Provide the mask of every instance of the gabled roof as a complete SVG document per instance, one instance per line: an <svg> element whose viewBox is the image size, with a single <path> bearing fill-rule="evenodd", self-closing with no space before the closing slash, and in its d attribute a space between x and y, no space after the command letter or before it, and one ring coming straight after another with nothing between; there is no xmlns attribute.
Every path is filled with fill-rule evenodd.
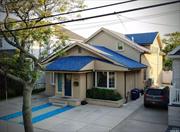
<svg viewBox="0 0 180 132"><path fill-rule="evenodd" d="M180 46L176 47L175 49L168 53L168 56L171 58L180 58Z"/></svg>
<svg viewBox="0 0 180 132"><path fill-rule="evenodd" d="M91 62L95 60L103 61L105 61L98 58L90 56L69 56L67 57L62 57L54 61L48 65L46 67L46 71L79 71L85 66Z"/></svg>
<svg viewBox="0 0 180 132"><path fill-rule="evenodd" d="M138 62L127 57L118 53L103 46L98 46L94 45L95 48L103 52L100 53L107 57L126 67L130 69L135 69L146 68L147 66Z"/></svg>
<svg viewBox="0 0 180 132"><path fill-rule="evenodd" d="M58 27L60 28L55 30L59 30L59 31L64 33L65 35L69 37L70 40L80 41L84 41L85 39L85 38L78 34L62 26L60 26ZM56 27L55 26L55 28L56 28Z"/></svg>
<svg viewBox="0 0 180 132"><path fill-rule="evenodd" d="M85 44L81 43L75 43L70 46L64 49L64 51L66 51L74 47L75 46L79 46L89 51L94 53L96 55L102 57L100 58L104 58L100 61L105 60L114 64L117 65L128 68L129 69L138 69L145 68L146 66L136 61L122 55L114 51L102 46L98 46ZM67 65L74 65L78 62L74 62L74 60L71 61L75 63L67 63ZM53 56L49 59L52 60L54 59L58 56Z"/></svg>
<svg viewBox="0 0 180 132"><path fill-rule="evenodd" d="M103 31L107 33L108 34L109 34L114 37L123 42L127 44L133 48L139 51L140 52L150 52L150 50L148 50L148 49L141 46L135 43L127 38L122 34L105 28L101 28L98 30L83 42L88 43L88 41L95 37L96 35Z"/></svg>
<svg viewBox="0 0 180 132"><path fill-rule="evenodd" d="M140 33L132 34L128 34L124 35L130 40L133 41L138 44L142 46L147 46L153 44L153 43L155 39L158 34L158 32L149 32L147 33Z"/></svg>

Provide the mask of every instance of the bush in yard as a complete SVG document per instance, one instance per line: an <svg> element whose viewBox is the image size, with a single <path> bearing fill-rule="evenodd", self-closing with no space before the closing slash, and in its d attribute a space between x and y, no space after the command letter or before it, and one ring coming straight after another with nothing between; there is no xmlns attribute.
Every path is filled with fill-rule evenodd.
<svg viewBox="0 0 180 132"><path fill-rule="evenodd" d="M100 99L105 100L109 100L116 101L122 99L121 95L117 92L113 90L109 89L103 89L95 88L91 88L93 89L88 89L86 94L87 98Z"/></svg>

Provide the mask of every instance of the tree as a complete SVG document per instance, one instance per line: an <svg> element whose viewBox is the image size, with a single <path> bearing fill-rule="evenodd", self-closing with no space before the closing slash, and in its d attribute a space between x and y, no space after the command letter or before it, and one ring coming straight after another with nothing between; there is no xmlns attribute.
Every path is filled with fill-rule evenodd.
<svg viewBox="0 0 180 132"><path fill-rule="evenodd" d="M42 68L39 58L38 60L34 55L29 52L32 46L34 41L40 42L42 46L47 45L47 41L52 32L50 27L44 27L36 29L32 27L46 23L51 22L49 21L53 19L44 19L49 15L63 12L67 12L75 9L79 9L84 7L83 0L0 0L1 5L0 7L0 11L5 13L5 17L3 21L0 25L0 33L9 44L17 48L18 52L15 60L15 65L11 66L7 74L3 67L8 67L9 63L1 63L0 73L5 74L10 78L19 82L23 85L23 104L22 108L24 128L26 132L33 132L33 127L31 119L32 119L31 112L31 97L32 89L36 80L37 76L37 71ZM27 30L15 31L11 31L12 29L21 28L30 28ZM62 19L66 17L60 17L52 18L56 20ZM14 19L10 19L10 15L14 15ZM13 21L20 20L20 22L15 22Z"/></svg>
<svg viewBox="0 0 180 132"><path fill-rule="evenodd" d="M166 37L167 38L163 39L163 43L165 44L165 49L164 47L163 52L165 52L167 54L178 46L180 45L180 32L173 32L175 33L170 33L165 35ZM166 57L165 56L163 63L164 61L163 68L166 70L171 70L172 68L172 60L170 58Z"/></svg>

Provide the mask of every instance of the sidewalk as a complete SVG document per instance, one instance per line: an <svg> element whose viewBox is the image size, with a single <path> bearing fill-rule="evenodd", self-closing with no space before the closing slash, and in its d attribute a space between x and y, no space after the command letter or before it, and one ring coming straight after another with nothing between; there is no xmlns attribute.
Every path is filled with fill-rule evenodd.
<svg viewBox="0 0 180 132"><path fill-rule="evenodd" d="M140 107L143 103L143 97L140 98L134 101L131 101L124 105L120 108L114 108L102 106L92 105L88 104L83 106L80 106L66 112L57 115L42 121L34 124L34 131L37 132L66 132L108 132L115 127L126 118ZM15 130L19 132L23 132L24 131L23 126L16 123L1 121L0 122L0 128L1 132L14 132Z"/></svg>

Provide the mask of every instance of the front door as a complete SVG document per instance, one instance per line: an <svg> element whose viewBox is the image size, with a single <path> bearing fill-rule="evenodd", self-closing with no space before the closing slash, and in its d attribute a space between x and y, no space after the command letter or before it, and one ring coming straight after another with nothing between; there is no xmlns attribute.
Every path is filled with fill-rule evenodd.
<svg viewBox="0 0 180 132"><path fill-rule="evenodd" d="M71 86L72 75L70 74L65 74L64 78L65 80L65 96L71 96L71 89L72 91Z"/></svg>
<svg viewBox="0 0 180 132"><path fill-rule="evenodd" d="M58 93L61 93L62 91L62 84L63 78L63 74L58 74Z"/></svg>

